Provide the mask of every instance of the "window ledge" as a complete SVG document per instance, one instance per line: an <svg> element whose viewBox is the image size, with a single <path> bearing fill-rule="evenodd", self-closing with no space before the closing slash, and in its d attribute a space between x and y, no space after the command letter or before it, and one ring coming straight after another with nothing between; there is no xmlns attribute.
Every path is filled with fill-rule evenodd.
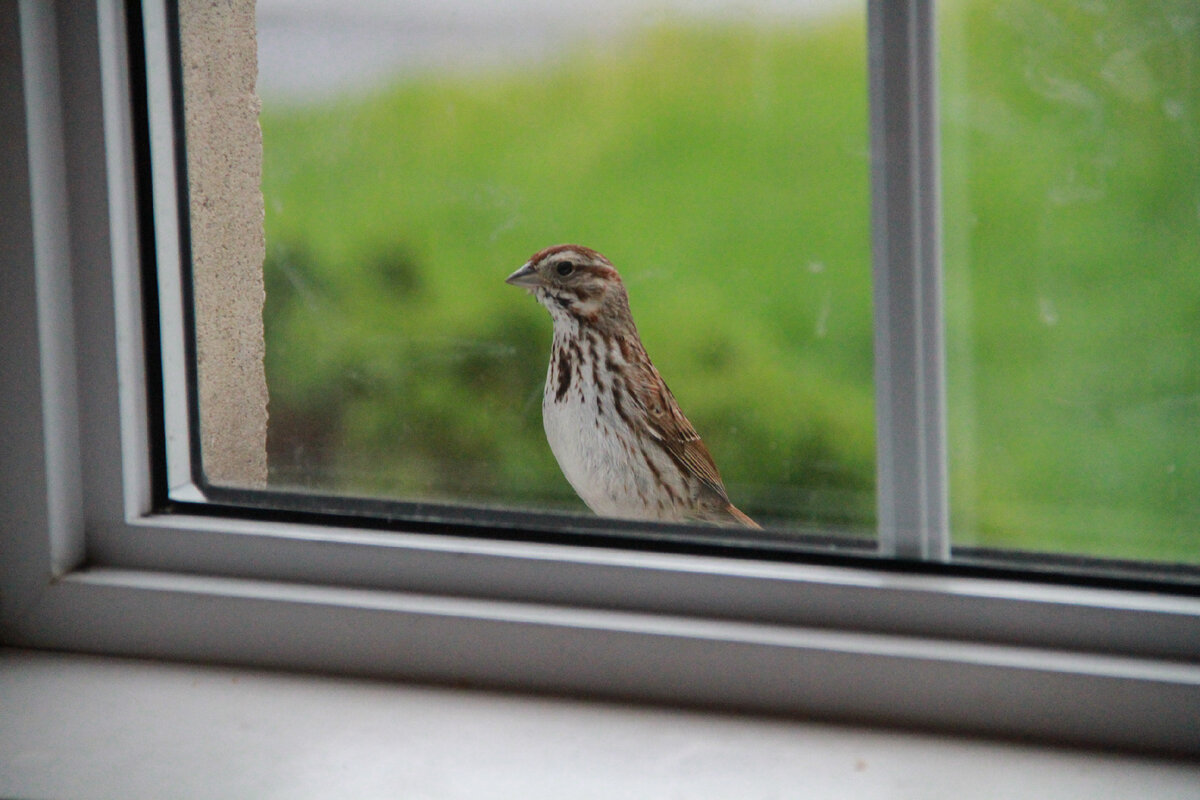
<svg viewBox="0 0 1200 800"><path fill-rule="evenodd" d="M315 676L17 650L0 650L0 695L8 698L0 729L0 793L5 796L74 797L262 797L395 796L453 798L509 797L749 797L790 796L802 785L807 795L869 798L916 792L924 797L961 796L984 784L992 797L1193 797L1200 780L1200 765L1161 759L807 722Z"/></svg>

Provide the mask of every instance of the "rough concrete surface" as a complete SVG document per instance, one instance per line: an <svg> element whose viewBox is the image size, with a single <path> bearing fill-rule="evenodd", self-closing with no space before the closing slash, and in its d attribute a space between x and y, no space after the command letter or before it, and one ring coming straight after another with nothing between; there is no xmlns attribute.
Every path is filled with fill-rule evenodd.
<svg viewBox="0 0 1200 800"><path fill-rule="evenodd" d="M268 396L264 370L263 307L264 210L261 190L262 140L258 116L255 0L181 0L178 7L181 31L188 174L203 463L207 479L216 485L263 486L267 478L266 435Z"/></svg>

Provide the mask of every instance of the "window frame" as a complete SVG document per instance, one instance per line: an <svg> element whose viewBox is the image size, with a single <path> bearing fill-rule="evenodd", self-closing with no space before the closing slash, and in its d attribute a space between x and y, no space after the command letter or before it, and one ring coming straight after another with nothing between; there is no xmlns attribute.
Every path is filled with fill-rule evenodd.
<svg viewBox="0 0 1200 800"><path fill-rule="evenodd" d="M144 120L131 91L125 5L117 0L48 4L26 0L0 9L0 29L14 47L0 48L5 114L0 267L3 438L0 442L0 642L11 645L352 674L711 707L1194 755L1200 754L1200 600L1180 588L1043 581L1006 572L939 567L937 539L912 544L898 515L895 561L811 557L793 562L480 538L467 527L436 526L394 532L264 513L226 516L223 509L158 504L150 454L160 422L152 400L157 367L145 336L150 293L140 261L152 253L156 234L139 222L163 215L140 185L138 155ZM928 416L940 380L937 297L930 293L930 179L936 180L936 160L897 167L894 139L874 154L876 176L888 172L886 215L918 220L907 234L920 237L905 285L924 311L910 351L890 361L893 375L907 357L925 364L915 415L917 447L927 466L920 514L937 514L937 420ZM890 96L898 63L931 65L932 11L914 2L871 4L872 93ZM929 131L929 85L908 75L899 104L911 113L899 127Z"/></svg>

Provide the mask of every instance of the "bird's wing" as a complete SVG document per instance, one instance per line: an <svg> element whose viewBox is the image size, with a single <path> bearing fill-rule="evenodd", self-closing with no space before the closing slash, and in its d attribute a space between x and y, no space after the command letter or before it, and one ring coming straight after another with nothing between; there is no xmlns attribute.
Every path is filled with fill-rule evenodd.
<svg viewBox="0 0 1200 800"><path fill-rule="evenodd" d="M653 366L647 363L638 378L631 382L635 401L643 407L646 413L639 417L645 420L648 434L663 447L670 457L684 469L696 476L725 502L729 501L715 462L699 435L680 409L676 400Z"/></svg>

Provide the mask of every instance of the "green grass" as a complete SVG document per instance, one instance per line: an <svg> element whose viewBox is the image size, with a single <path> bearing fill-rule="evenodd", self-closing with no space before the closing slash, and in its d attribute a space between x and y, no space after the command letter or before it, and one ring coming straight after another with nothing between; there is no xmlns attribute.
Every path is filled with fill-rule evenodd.
<svg viewBox="0 0 1200 800"><path fill-rule="evenodd" d="M551 329L545 310L501 281L534 251L553 242L576 241L604 251L622 271L647 349L718 460L734 501L751 513L784 526L873 524L874 448L865 37L860 20L813 28L673 25L608 50L576 50L557 63L480 77L421 77L369 95L301 109L266 105L263 116L268 249L266 318L272 479L276 484L449 502L580 508L544 443L539 404ZM1195 10L1146 5L1144 14L1084 14L1068 3L980 2L951 7L944 17L947 293L954 517L961 542L1193 562L1200 556L1200 290L1198 91L1178 65L1197 56Z"/></svg>

